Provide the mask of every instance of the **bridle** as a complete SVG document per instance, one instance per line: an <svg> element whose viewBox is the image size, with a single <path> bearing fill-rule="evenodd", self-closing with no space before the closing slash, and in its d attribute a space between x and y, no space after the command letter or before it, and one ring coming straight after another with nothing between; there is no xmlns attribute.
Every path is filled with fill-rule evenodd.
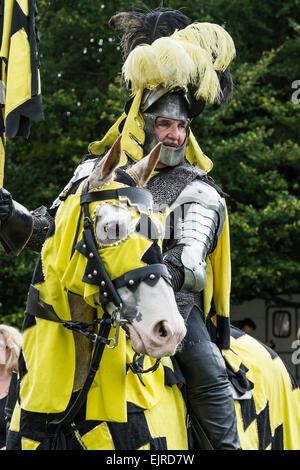
<svg viewBox="0 0 300 470"><path fill-rule="evenodd" d="M71 253L71 258L76 250L88 259L82 282L99 286L99 297L104 313L101 319L96 319L89 323L74 321L66 321L60 318L51 305L39 298L39 291L31 284L25 313L41 318L60 323L66 328L81 334L94 342L95 346L88 374L84 384L71 408L61 420L55 420L48 424L61 425L71 423L81 408L99 367L105 345L110 349L115 348L118 344L120 327L126 328L128 320L122 317L122 301L117 289L124 286L132 290L136 289L139 283L143 281L154 286L162 276L171 285L170 277L165 265L157 263L132 270L115 279L111 280L104 266L98 251L92 224L89 213L89 204L92 202L109 200L113 199L126 200L134 207L135 206L144 213L148 213L152 206L152 195L147 189L132 186L88 192L88 180L83 185L80 201L81 209ZM161 359L157 359L153 366L145 370L142 366L143 355L135 353L132 362L126 367L138 376L142 384L145 385L140 374L154 372L158 367ZM83 236L79 242L77 241L82 215L83 217ZM116 309L111 313L107 313L106 305L112 302ZM100 325L98 333L90 332L90 326ZM116 328L114 337L108 337L112 327Z"/></svg>
<svg viewBox="0 0 300 470"><path fill-rule="evenodd" d="M118 289L125 286L131 290L135 290L142 280L150 285L155 285L162 276L167 282L171 283L169 274L164 264L154 264L132 270L113 280L112 281L106 271L98 251L97 244L93 229L93 225L89 215L89 205L91 202L115 199L122 200L126 199L132 206L136 206L146 214L152 206L152 196L150 192L144 188L132 187L128 187L88 192L88 181L84 185L80 199L84 219L83 225L84 229L82 239L77 243L76 239L73 244L75 249L87 258L87 262L85 271L82 281L91 284L99 286L99 299L106 314L106 306L109 302L114 304L115 309L110 315L115 325L116 331L115 337L109 340L114 343L110 348L116 347L118 343L119 328L129 321L121 317L122 309L122 301L118 292Z"/></svg>

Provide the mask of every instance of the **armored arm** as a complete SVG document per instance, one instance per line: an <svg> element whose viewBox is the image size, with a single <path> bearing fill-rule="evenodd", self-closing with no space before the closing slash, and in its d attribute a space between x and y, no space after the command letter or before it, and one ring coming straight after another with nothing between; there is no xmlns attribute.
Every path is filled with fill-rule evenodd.
<svg viewBox="0 0 300 470"><path fill-rule="evenodd" d="M215 248L221 235L225 219L225 208L222 198L218 192L214 187L203 180L197 179L187 186L171 206L171 213L173 233L173 241L170 245L164 255L164 260L173 279L173 286L175 290L185 290L194 292L198 292L202 291L206 283L206 268L207 270L206 258Z"/></svg>
<svg viewBox="0 0 300 470"><path fill-rule="evenodd" d="M53 219L52 218L45 207L41 207L32 212L31 212L19 203L13 200L9 192L2 188L0 191L0 219L1 223L0 232L0 240L7 253L13 252L17 256L21 253L25 246L34 251L39 252L45 239L49 227Z"/></svg>
<svg viewBox="0 0 300 470"><path fill-rule="evenodd" d="M44 205L31 212L19 203L13 200L11 194L3 188L0 189L0 241L7 253L13 252L16 256L20 254L25 247L38 253L40 252L49 228L54 221L54 215L62 200L66 199L69 194L76 191L79 185L91 172L95 165L96 159L92 159L82 162L76 169L72 178L48 210Z"/></svg>
<svg viewBox="0 0 300 470"><path fill-rule="evenodd" d="M27 209L12 199L11 194L3 188L0 188L0 240L6 251L8 253L12 251L15 255L19 255L31 236L33 231L33 217Z"/></svg>

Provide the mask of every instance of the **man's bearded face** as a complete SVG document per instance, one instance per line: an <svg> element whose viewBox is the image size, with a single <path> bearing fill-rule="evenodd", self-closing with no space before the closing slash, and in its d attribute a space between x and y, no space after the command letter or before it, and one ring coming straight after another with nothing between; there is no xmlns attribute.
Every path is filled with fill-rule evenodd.
<svg viewBox="0 0 300 470"><path fill-rule="evenodd" d="M173 150L182 146L187 136L188 120L178 120L169 118L161 117L157 117L155 124L155 132L158 139L165 146ZM158 163L157 168L161 168L167 166L162 163Z"/></svg>

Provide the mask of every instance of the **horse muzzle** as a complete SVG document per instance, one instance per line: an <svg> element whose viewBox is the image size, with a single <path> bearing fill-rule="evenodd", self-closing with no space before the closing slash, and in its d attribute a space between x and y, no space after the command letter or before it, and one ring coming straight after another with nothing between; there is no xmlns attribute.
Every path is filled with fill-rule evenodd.
<svg viewBox="0 0 300 470"><path fill-rule="evenodd" d="M135 306L135 314L127 325L133 349L140 354L146 354L153 358L157 358L174 355L178 347L182 341L186 333L186 328L182 317L178 309L172 287L162 278L154 286L150 286L143 282L141 282L137 290L130 299ZM129 299L127 297L126 302L128 306Z"/></svg>
<svg viewBox="0 0 300 470"><path fill-rule="evenodd" d="M141 325L136 326L135 322L127 326L129 333L133 349L138 353L143 354L155 358L160 358L164 356L172 356L175 354L178 347L182 341L186 333L186 329L184 323L175 327L165 320L163 320L153 324L149 331L144 331Z"/></svg>

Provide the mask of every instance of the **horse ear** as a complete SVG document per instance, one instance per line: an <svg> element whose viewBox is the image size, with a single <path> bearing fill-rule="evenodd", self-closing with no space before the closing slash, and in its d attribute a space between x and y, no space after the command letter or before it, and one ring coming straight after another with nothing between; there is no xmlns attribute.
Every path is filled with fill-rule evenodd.
<svg viewBox="0 0 300 470"><path fill-rule="evenodd" d="M138 187L142 187L146 185L152 173L156 166L159 161L162 144L158 143L147 156L143 158L132 166L127 172L133 179L136 183Z"/></svg>
<svg viewBox="0 0 300 470"><path fill-rule="evenodd" d="M121 134L106 155L103 158L99 164L98 164L89 178L89 188L94 189L106 182L111 178L115 169L118 165L120 161L121 157Z"/></svg>

